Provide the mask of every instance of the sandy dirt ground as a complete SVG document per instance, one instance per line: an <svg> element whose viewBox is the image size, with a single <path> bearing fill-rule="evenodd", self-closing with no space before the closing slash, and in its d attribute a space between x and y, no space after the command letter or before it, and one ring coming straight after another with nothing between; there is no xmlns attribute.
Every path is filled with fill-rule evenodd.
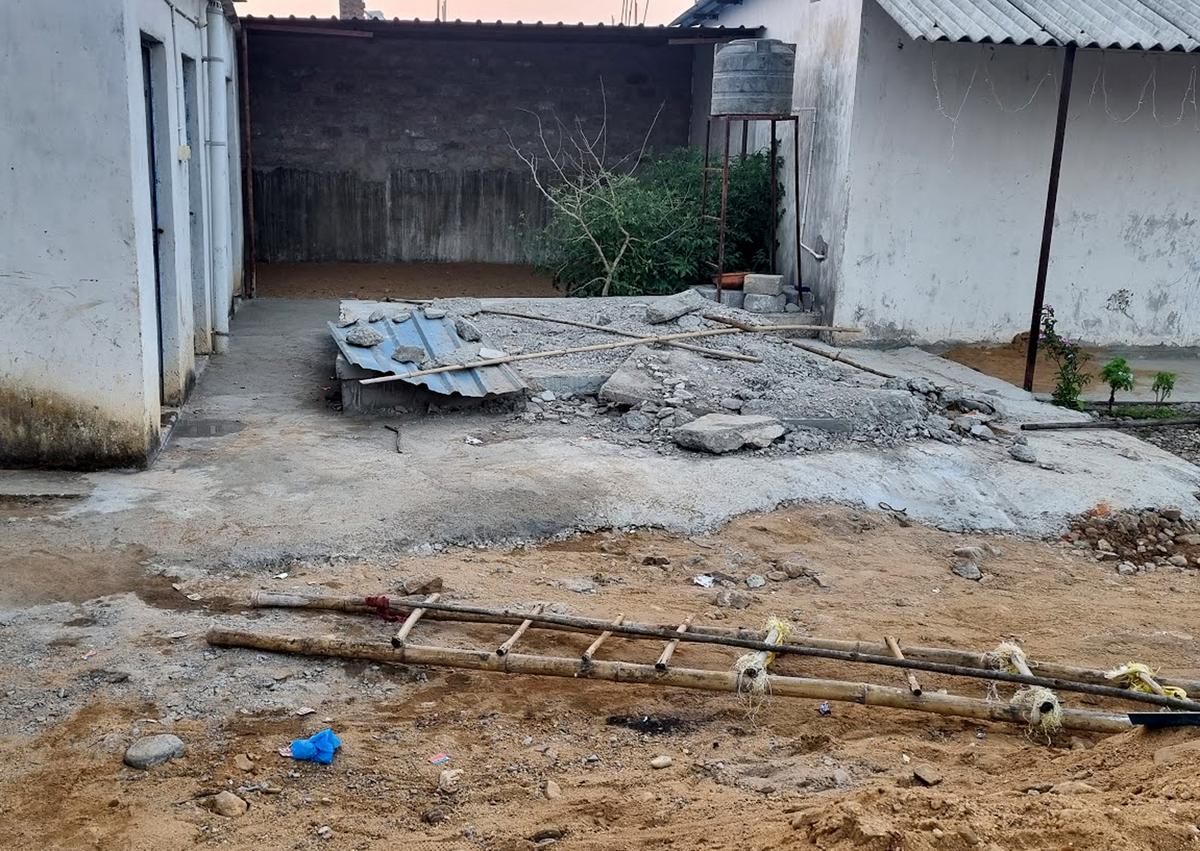
<svg viewBox="0 0 1200 851"><path fill-rule="evenodd" d="M1026 341L1023 335L1010 344L997 346L960 346L945 352L942 356L991 376L1002 379L1016 386L1022 386L1026 364ZM1092 357L1084 366L1084 372L1092 377L1090 388L1094 397L1104 386L1099 376L1102 367L1113 354L1104 350L1090 348L1086 350ZM1045 357L1040 356L1035 370L1034 393L1051 393L1055 384L1055 365ZM1136 384L1148 387L1153 383L1154 371L1134 367L1134 375Z"/></svg>
<svg viewBox="0 0 1200 851"><path fill-rule="evenodd" d="M377 618L242 608L235 603L253 589L394 594L401 577L438 574L452 597L481 604L556 603L574 613L672 623L694 613L701 623L758 626L775 613L805 634L989 649L1003 639L1019 640L1032 656L1102 667L1136 658L1190 677L1200 673L1196 571L1164 570L1129 578L1061 543L941 532L881 513L813 506L739 518L711 536L679 537L660 532L602 533L511 551L454 549L382 563L346 558L258 570L205 571L156 563L150 551L30 552L4 591L0 629L6 649L0 670L0 846L7 848L185 849L526 849L554 843L565 849L1061 849L1191 849L1200 841L1200 740L1183 732L1059 736L1050 744L1016 727L837 703L823 716L814 701L773 697L753 715L732 695L424 668L380 666L206 647L202 635L211 624L386 641L396 627ZM815 576L768 583L745 609L722 608L691 577L714 569L741 578L798 560ZM170 731L186 741L184 756L143 773L121 765L124 748L135 735ZM330 767L297 763L276 753L290 740L330 725L345 745ZM778 672L863 679L903 686L901 672L816 660L779 661ZM508 629L420 624L414 641L494 648ZM951 550L969 543L999 548L981 564L985 579L973 583L950 574ZM519 646L529 652L576 656L589 639L532 630ZM735 652L682 645L674 664L725 669ZM220 817L202 806L204 795L238 789L251 806L242 817ZM601 656L649 662L659 654L658 643L612 641ZM921 675L923 687L983 697L977 683ZM455 791L436 791L444 767L463 771ZM62 511L51 505L4 507L7 514ZM914 768L936 774L936 786L915 781ZM1067 695L1069 706L1114 706ZM658 754L672 757L667 769L649 766Z"/></svg>
<svg viewBox="0 0 1200 851"><path fill-rule="evenodd" d="M268 298L353 298L380 299L390 297L419 299L464 296L487 297L557 297L561 294L550 281L526 266L477 263L411 263L399 264L339 263L259 263L256 272L257 296Z"/></svg>

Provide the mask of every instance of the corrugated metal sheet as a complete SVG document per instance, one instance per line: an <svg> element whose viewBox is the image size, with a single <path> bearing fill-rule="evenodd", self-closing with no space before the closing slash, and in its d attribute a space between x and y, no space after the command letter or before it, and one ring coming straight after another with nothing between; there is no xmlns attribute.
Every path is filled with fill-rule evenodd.
<svg viewBox="0 0 1200 851"><path fill-rule="evenodd" d="M878 0L879 4L912 37L935 41L1026 44L1173 51L1195 51L1200 49L1200 8L1191 0Z"/></svg>
<svg viewBox="0 0 1200 851"><path fill-rule="evenodd" d="M409 306L397 303L350 302L344 312L360 317L360 325L367 326L383 334L386 340L371 348L352 345L346 342L346 336L355 326L341 328L334 322L327 323L343 357L359 367L381 373L402 375L419 370L419 364L398 362L391 357L398 346L418 346L424 348L429 359L435 361L465 344L455 330L452 316L436 319L426 318L418 307L413 306L411 319L397 324L388 318L371 323L366 320L374 310L379 309L390 315L402 310L410 310ZM424 386L436 393L478 397L519 392L527 388L527 384L512 366L506 364L467 370L460 370L403 380L409 383Z"/></svg>
<svg viewBox="0 0 1200 851"><path fill-rule="evenodd" d="M1200 5L1194 0L878 0L879 4L911 37L934 41L1023 44L1177 51L1200 51ZM672 23L681 26L693 26L719 17L720 11L730 0L700 0Z"/></svg>

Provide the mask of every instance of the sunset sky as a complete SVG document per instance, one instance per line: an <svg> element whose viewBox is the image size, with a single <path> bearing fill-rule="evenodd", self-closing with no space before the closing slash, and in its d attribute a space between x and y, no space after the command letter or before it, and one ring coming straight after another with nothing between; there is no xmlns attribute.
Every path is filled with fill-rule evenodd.
<svg viewBox="0 0 1200 851"><path fill-rule="evenodd" d="M523 21L568 22L607 23L620 17L622 0L446 0L448 19ZM239 15L287 15L328 17L337 15L338 0L249 0L236 4ZM366 0L366 9L382 11L388 17L434 19L437 0ZM666 24L691 4L690 0L650 0L650 6L644 20L649 24ZM646 0L638 0L640 11Z"/></svg>

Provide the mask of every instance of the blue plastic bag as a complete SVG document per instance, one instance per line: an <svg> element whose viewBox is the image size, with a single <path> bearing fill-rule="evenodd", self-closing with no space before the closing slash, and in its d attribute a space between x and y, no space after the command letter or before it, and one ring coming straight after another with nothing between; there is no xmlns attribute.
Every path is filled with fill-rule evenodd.
<svg viewBox="0 0 1200 851"><path fill-rule="evenodd" d="M335 752L341 745L341 741L329 727L306 739L298 739L293 741L290 747L291 755L295 760L311 761L326 765L331 764Z"/></svg>

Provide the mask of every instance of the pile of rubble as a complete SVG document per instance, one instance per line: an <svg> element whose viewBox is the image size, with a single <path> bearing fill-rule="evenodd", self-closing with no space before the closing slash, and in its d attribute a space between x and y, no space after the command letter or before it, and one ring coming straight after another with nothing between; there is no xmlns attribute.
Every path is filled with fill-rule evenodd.
<svg viewBox="0 0 1200 851"><path fill-rule="evenodd" d="M1092 552L1096 560L1115 562L1118 573L1125 575L1153 571L1158 568L1171 567L1183 569L1200 567L1200 522L1183 518L1180 508L1132 510L1110 513L1102 509L1077 518L1063 539L1078 549Z"/></svg>

